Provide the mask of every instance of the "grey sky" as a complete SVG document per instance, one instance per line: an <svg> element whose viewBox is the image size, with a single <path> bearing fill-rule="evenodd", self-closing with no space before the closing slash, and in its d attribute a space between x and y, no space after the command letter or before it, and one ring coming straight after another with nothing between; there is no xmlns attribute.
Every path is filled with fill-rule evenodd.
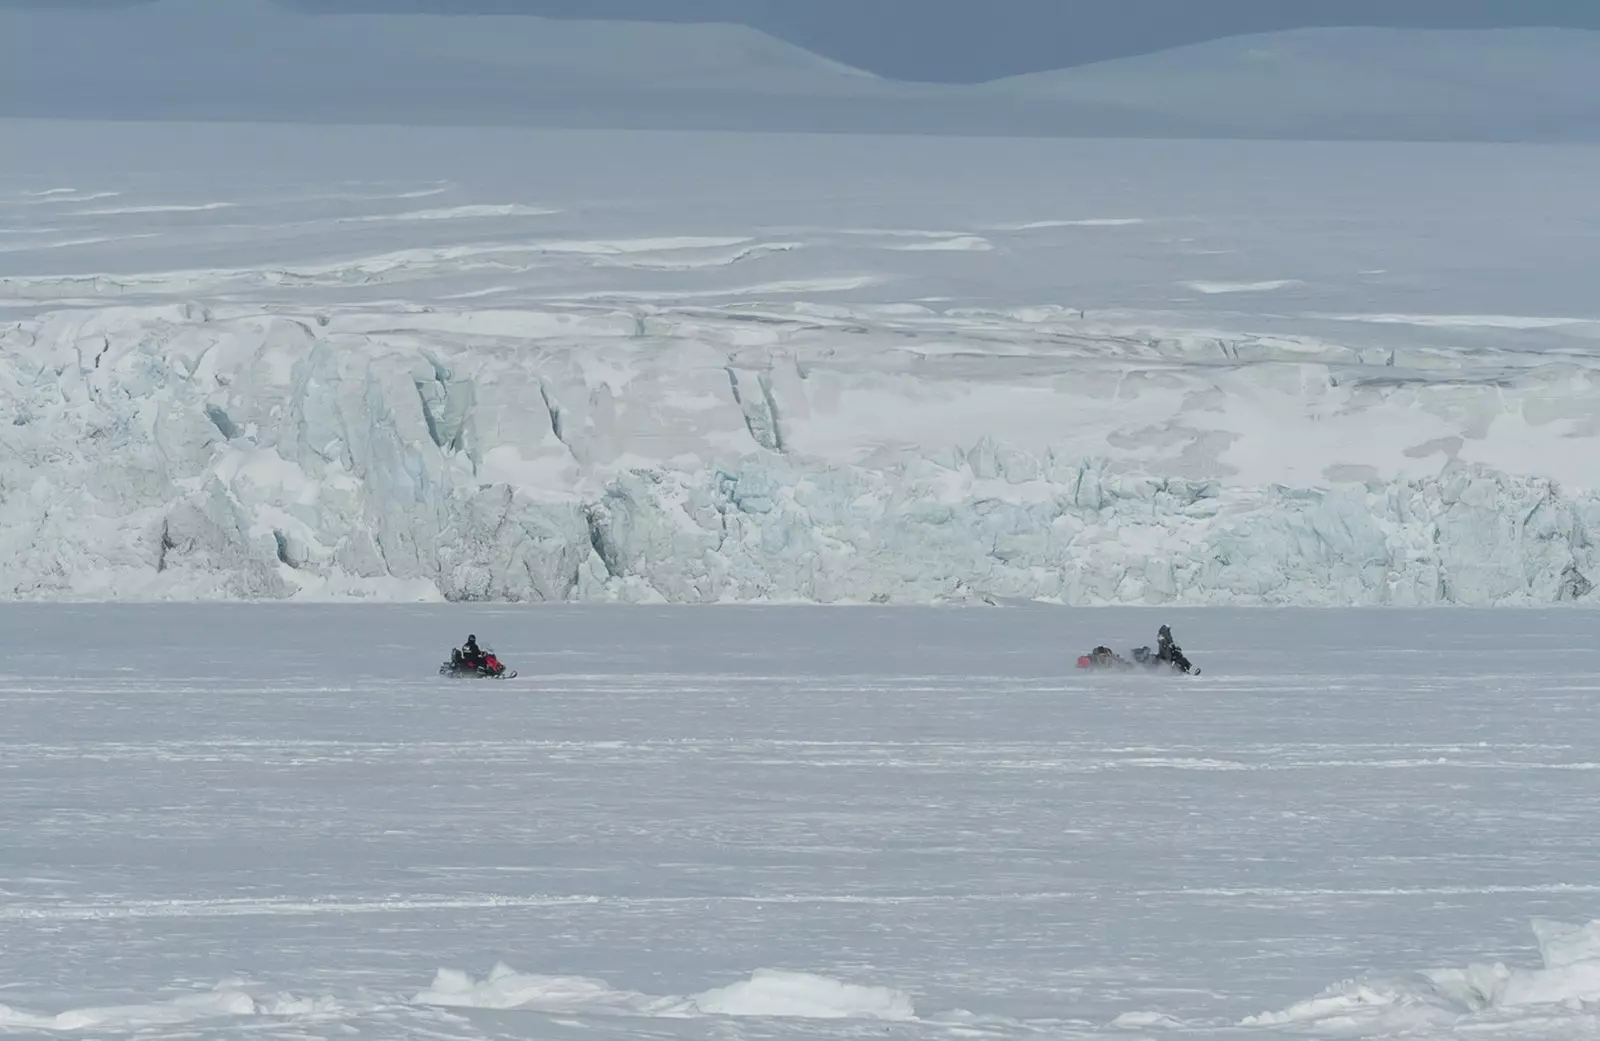
<svg viewBox="0 0 1600 1041"><path fill-rule="evenodd" d="M283 5L309 11L536 14L549 17L681 21L720 21L746 24L826 56L891 78L939 82L973 82L1074 65L1244 33L1317 26L1371 26L1445 28L1540 26L1600 29L1600 0L277 0ZM0 7L124 6L137 0L0 0Z"/></svg>

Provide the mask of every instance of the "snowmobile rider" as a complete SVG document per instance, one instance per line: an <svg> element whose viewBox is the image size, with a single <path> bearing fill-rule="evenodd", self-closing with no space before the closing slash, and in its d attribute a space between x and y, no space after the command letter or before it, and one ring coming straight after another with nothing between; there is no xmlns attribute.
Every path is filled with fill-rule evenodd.
<svg viewBox="0 0 1600 1041"><path fill-rule="evenodd" d="M1164 624L1158 628L1158 640L1157 659L1180 669L1185 673L1190 673L1192 669L1192 664L1175 643L1169 626Z"/></svg>
<svg viewBox="0 0 1600 1041"><path fill-rule="evenodd" d="M475 635L470 633L464 646L452 650L452 665L459 668L464 666L475 668L481 667L484 661L484 656L476 641Z"/></svg>

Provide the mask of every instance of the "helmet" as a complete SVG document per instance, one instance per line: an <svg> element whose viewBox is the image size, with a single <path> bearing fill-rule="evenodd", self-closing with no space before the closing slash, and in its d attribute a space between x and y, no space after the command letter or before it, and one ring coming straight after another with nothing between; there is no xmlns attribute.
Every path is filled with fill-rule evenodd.
<svg viewBox="0 0 1600 1041"><path fill-rule="evenodd" d="M476 636L470 633L467 639L467 642L476 642Z"/></svg>

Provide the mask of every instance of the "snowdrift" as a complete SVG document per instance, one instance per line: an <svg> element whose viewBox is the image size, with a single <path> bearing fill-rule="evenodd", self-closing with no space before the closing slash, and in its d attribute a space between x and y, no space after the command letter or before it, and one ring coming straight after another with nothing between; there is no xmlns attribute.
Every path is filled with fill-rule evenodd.
<svg viewBox="0 0 1600 1041"><path fill-rule="evenodd" d="M921 307L729 306L698 308L284 312L177 305L84 308L41 313L0 330L0 596L12 598L373 598L523 601L939 601L981 593L1087 604L1545 604L1587 599L1599 566L1594 371L1584 358L1429 351L1408 357L1287 341L1140 340L1089 326L1069 312L937 312ZM963 349L935 350L940 338L969 345L1005 341L1007 352L976 361ZM890 348L917 329L920 350Z"/></svg>

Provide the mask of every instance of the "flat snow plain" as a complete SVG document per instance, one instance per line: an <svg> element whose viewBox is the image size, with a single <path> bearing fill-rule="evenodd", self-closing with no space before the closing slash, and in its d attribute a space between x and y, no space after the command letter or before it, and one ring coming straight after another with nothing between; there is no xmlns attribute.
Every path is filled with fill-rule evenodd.
<svg viewBox="0 0 1600 1041"><path fill-rule="evenodd" d="M0 1029L18 1035L166 1038L1251 1038L1376 1036L1578 1039L1600 1031L1600 924L1600 843L1596 843L1600 662L1586 614L1554 610L1315 611L1004 608L228 605L6 605L0 615ZM1069 667L1088 644L1147 642L1164 619L1206 673L1194 679L1092 678ZM435 665L470 629L523 673L505 683L443 681Z"/></svg>
<svg viewBox="0 0 1600 1041"><path fill-rule="evenodd" d="M1600 579L1600 312L1591 277L1600 246L1600 149L1575 147L970 140L834 136L0 123L0 597L39 599L209 598L933 602L977 591L1082 604L1544 604L1586 598Z"/></svg>

